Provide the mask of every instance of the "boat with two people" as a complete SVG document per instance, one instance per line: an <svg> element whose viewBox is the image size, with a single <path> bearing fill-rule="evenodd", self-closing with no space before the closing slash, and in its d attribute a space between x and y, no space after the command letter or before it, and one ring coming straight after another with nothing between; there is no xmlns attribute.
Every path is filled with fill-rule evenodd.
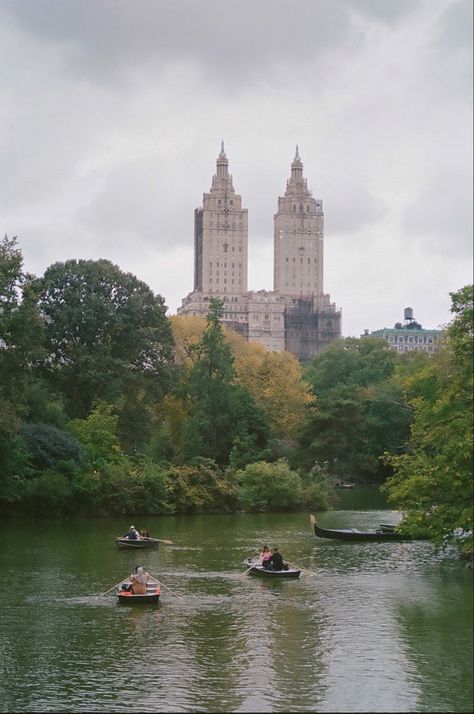
<svg viewBox="0 0 474 714"><path fill-rule="evenodd" d="M116 544L119 549L131 549L150 548L157 547L161 541L157 539L149 537L143 537L141 536L137 539L130 539L125 536L121 537L116 537Z"/></svg>
<svg viewBox="0 0 474 714"><path fill-rule="evenodd" d="M142 529L140 532L132 525L124 536L118 537L115 539L117 547L121 549L151 548L156 547L161 543L168 544L173 544L173 542L169 540L159 539L150 537L148 531Z"/></svg>
<svg viewBox="0 0 474 714"><path fill-rule="evenodd" d="M413 540L412 536L403 534L395 530L395 527L390 527L386 524L381 525L379 529L364 531L354 528L331 529L318 526L313 515L311 515L310 520L316 536L321 538L346 541L347 542L383 542L394 541Z"/></svg>
<svg viewBox="0 0 474 714"><path fill-rule="evenodd" d="M266 578L298 578L301 573L301 569L294 568L289 563L284 562L284 570L276 570L263 566L262 561L258 555L251 558L246 558L243 562L247 569L246 573Z"/></svg>

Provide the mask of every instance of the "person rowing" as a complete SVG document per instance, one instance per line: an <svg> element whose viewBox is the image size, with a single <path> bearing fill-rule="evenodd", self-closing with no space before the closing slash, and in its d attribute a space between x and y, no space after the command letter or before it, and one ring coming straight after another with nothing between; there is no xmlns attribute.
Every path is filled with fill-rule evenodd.
<svg viewBox="0 0 474 714"><path fill-rule="evenodd" d="M150 576L148 572L144 570L143 566L137 566L135 574L131 574L130 578L132 585L131 590L132 594L147 594L147 583Z"/></svg>
<svg viewBox="0 0 474 714"><path fill-rule="evenodd" d="M123 536L121 537L131 540L139 540L141 537L139 533L136 528L132 525L131 525L127 533Z"/></svg>
<svg viewBox="0 0 474 714"><path fill-rule="evenodd" d="M284 564L283 558L279 551L278 547L275 546L270 557L269 562L269 566L268 566L271 570L278 571L287 570L288 566Z"/></svg>

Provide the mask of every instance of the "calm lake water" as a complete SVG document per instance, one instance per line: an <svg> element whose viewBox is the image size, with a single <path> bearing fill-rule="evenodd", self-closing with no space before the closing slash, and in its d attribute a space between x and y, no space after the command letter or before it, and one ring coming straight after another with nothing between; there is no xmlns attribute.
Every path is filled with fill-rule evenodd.
<svg viewBox="0 0 474 714"><path fill-rule="evenodd" d="M132 519L136 527L147 527L153 536L173 540L175 544L140 553L117 550L113 538L126 532L130 519L74 520L2 523L1 566L4 586L1 611L0 708L5 712L473 712L473 613L472 572L450 552L438 553L430 543L343 543L317 539L312 532L308 513L215 516L190 516ZM399 519L373 490L359 488L342 494L336 510L315 515L323 526L367 528ZM131 572L136 564L142 564L180 597L164 592L158 605L120 606L113 594L96 597ZM242 559L257 552L263 544L278 545L286 559L309 570L297 581L269 582L243 574ZM25 578L17 587L18 571Z"/></svg>

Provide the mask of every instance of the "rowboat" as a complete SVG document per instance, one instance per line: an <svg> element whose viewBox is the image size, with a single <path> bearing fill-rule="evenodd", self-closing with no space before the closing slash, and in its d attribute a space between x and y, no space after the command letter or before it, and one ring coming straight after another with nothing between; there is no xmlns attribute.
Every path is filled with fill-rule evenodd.
<svg viewBox="0 0 474 714"><path fill-rule="evenodd" d="M353 489L355 486L355 484L351 483L349 483L337 482L335 485L336 488L343 489Z"/></svg>
<svg viewBox="0 0 474 714"><path fill-rule="evenodd" d="M412 540L411 536L404 535L393 530L383 530L381 527L379 530L361 531L355 528L339 529L329 529L318 526L313 516L311 516L311 521L316 536L322 538L340 540L351 542L372 541L372 542L381 541L391 541Z"/></svg>
<svg viewBox="0 0 474 714"><path fill-rule="evenodd" d="M159 581L150 576L147 583L147 592L143 594L134 594L128 589L131 585L131 579L128 577L118 584L116 591L119 603L124 604L151 603L157 603L161 593L161 587Z"/></svg>
<svg viewBox="0 0 474 714"><path fill-rule="evenodd" d="M249 574L267 578L297 578L301 575L301 570L292 567L287 563L284 564L288 568L284 570L271 570L262 566L262 561L257 557L254 558L247 558L243 561L248 570Z"/></svg>
<svg viewBox="0 0 474 714"><path fill-rule="evenodd" d="M116 543L117 547L121 549L135 549L152 548L158 546L160 540L155 538L147 537L141 537L137 539L130 539L127 537L116 537Z"/></svg>

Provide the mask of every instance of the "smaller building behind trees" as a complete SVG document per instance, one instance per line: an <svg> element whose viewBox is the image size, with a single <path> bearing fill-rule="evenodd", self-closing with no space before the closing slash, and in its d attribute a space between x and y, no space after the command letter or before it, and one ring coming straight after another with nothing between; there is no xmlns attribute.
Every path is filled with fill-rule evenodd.
<svg viewBox="0 0 474 714"><path fill-rule="evenodd" d="M393 328L384 328L370 332L366 329L363 336L380 337L388 342L390 347L400 353L416 351L431 353L435 352L440 346L443 334L443 330L433 329L424 329L421 324L415 321L412 308L408 307L404 309L404 323L396 322Z"/></svg>

